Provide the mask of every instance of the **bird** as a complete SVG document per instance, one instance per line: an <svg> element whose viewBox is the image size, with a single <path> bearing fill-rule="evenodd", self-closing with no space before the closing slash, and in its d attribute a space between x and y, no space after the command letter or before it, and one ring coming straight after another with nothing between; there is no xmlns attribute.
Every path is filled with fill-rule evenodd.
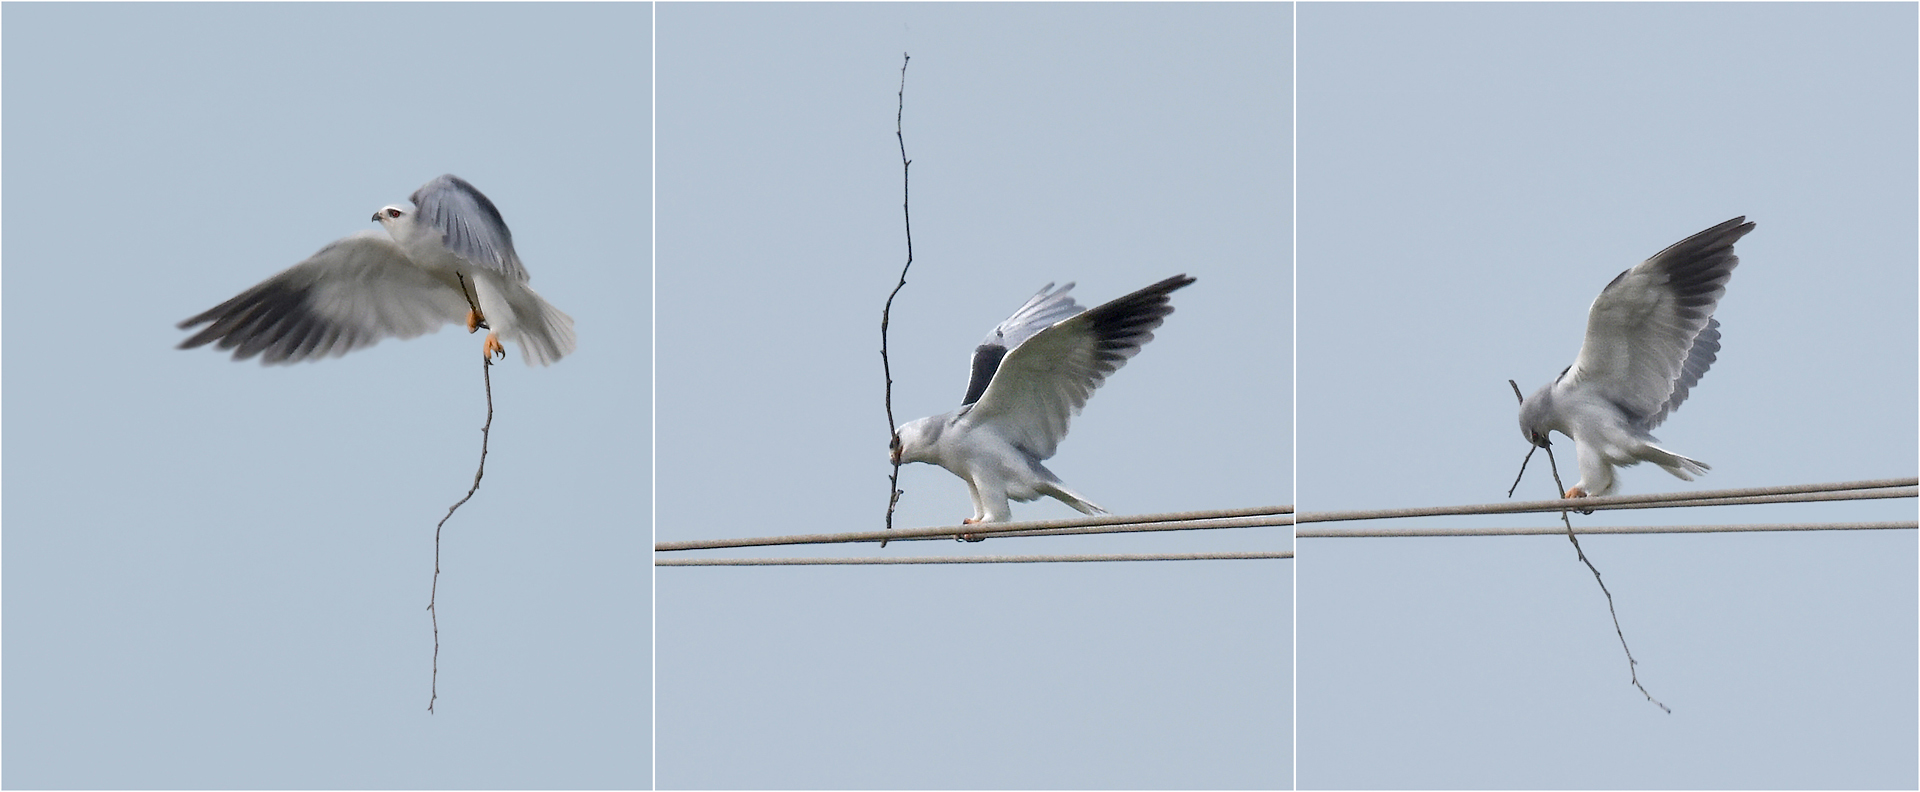
<svg viewBox="0 0 1920 792"><path fill-rule="evenodd" d="M973 352L968 385L961 406L954 411L911 421L898 427L890 442L890 458L895 465L917 462L939 465L968 483L975 512L963 524L1003 522L1011 518L1009 499L1026 502L1048 495L1087 515L1109 513L1066 486L1041 462L1053 456L1067 432L1071 417L1079 413L1094 390L1152 340L1154 332L1173 311L1169 294L1196 281L1182 273L1087 311L1068 295L1074 283L1055 289L1051 282L987 335Z"/></svg>
<svg viewBox="0 0 1920 792"><path fill-rule="evenodd" d="M550 365L576 349L573 320L528 287L529 276L513 246L511 233L496 206L469 182L448 173L430 181L411 194L412 207L387 205L371 216L382 228L360 231L328 244L302 262L177 325L181 330L207 325L178 345L185 350L213 343L239 361L258 356L263 365L313 361L370 346L387 337L410 338L438 330L442 325L465 321L468 331L488 329L482 348L488 361L506 356L503 342L516 342L527 365Z"/></svg>
<svg viewBox="0 0 1920 792"><path fill-rule="evenodd" d="M1650 461L1684 481L1706 473L1711 466L1661 447L1651 432L1683 403L1721 351L1721 326L1713 314L1739 261L1732 246L1756 227L1742 215L1690 236L1616 276L1591 304L1585 337L1575 362L1530 397L1521 400L1519 422L1524 438L1535 447L1550 447L1549 433L1556 431L1576 441L1581 480L1563 494L1563 498L1606 496L1618 487L1613 469Z"/></svg>

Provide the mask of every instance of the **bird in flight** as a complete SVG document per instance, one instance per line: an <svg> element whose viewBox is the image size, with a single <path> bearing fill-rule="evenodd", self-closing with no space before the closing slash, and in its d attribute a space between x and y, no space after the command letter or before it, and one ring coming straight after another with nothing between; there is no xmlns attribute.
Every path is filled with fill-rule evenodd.
<svg viewBox="0 0 1920 792"><path fill-rule="evenodd" d="M1739 261L1732 246L1756 226L1740 216L1686 238L1619 275L1601 292L1590 308L1586 335L1575 363L1520 404L1519 423L1525 437L1534 447L1549 447L1549 433L1556 430L1577 442L1581 480L1563 495L1568 498L1607 495L1617 487L1613 467L1652 462L1684 481L1706 472L1710 466L1659 447L1650 432L1679 407L1714 361L1721 346L1720 324L1712 315Z"/></svg>
<svg viewBox="0 0 1920 792"><path fill-rule="evenodd" d="M517 343L527 365L549 365L575 349L574 321L528 287L529 277L514 249L510 231L493 203L471 184L453 175L442 175L421 187L411 195L412 209L390 204L372 216L382 229L361 231L329 244L304 261L179 325L181 330L207 325L179 345L183 350L213 343L240 361L259 355L262 364L290 363L341 355L391 337L410 338L438 330L444 324L464 321L469 332L486 327L483 355L505 357L503 341Z"/></svg>
<svg viewBox="0 0 1920 792"><path fill-rule="evenodd" d="M893 464L921 462L939 465L968 482L975 513L964 524L1009 521L1009 498L1024 502L1048 495L1087 515L1108 512L1069 489L1040 462L1053 456L1070 423L1096 388L1154 337L1152 333L1173 310L1169 294L1196 281L1180 274L1090 310L1082 310L1067 293L1074 287L1070 283L1056 290L1049 284L991 331L973 353L970 380L960 409L908 422L897 429L890 444Z"/></svg>

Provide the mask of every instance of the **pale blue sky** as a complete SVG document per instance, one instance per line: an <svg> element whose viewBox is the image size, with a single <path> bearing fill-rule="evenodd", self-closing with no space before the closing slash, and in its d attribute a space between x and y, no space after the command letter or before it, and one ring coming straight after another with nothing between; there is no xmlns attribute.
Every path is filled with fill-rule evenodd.
<svg viewBox="0 0 1920 792"><path fill-rule="evenodd" d="M6 356L3 778L5 787L1287 788L1311 788L1911 788L1920 783L1920 577L1915 532L1587 538L1661 713L1633 690L1600 593L1563 538L1301 540L1298 561L854 568L648 569L648 541L869 529L881 523L887 474L876 322L904 257L894 116L901 52L911 52L905 121L913 178L916 266L893 312L896 420L952 409L974 343L1044 283L1071 281L1090 306L1182 271L1196 277L1156 339L1094 396L1049 467L1117 513L1294 503L1309 511L1501 501L1523 454L1508 377L1530 391L1572 361L1590 300L1619 271L1689 234L1742 213L1757 223L1720 310L1725 350L1659 437L1714 469L1692 484L1645 466L1623 471L1622 491L1640 493L1912 475L1920 436L1917 11L1914 4L1300 4L1297 180L1293 172L1293 7L1286 4L7 4L0 10ZM454 329L313 364L268 368L176 345L175 323L302 259L445 171L470 179L500 206L539 292L578 320L580 351L552 368L495 367L496 416L486 482L445 533L439 715L426 715L432 525L469 485L483 412L475 338ZM809 555L1291 549L1284 531L809 547ZM1912 500L1576 517L1586 525L1913 519ZM951 524L970 511L964 483L941 469L903 468L900 526ZM1549 517L1426 520L1429 525L1533 525ZM1013 506L1021 519L1072 516L1050 501ZM1517 498L1552 494L1538 458Z"/></svg>
<svg viewBox="0 0 1920 792"><path fill-rule="evenodd" d="M648 781L647 407L649 150L647 9L644 5L8 4L4 7L5 285L4 785L15 788L636 787ZM507 219L536 289L578 321L579 351L550 369L528 369L515 354L492 372L497 413L483 487L446 526L439 596L441 642L438 715L426 714L432 641L426 612L435 523L471 483L483 417L478 337L454 330L289 368L234 362L208 348L179 352L177 324L350 233L371 227L372 212L448 171L485 190Z"/></svg>
<svg viewBox="0 0 1920 792"><path fill-rule="evenodd" d="M1916 21L1914 4L1499 4L1303 4L1299 10L1299 504L1303 512L1502 501L1524 454L1509 377L1529 393L1573 361L1591 299L1620 271L1695 232L1742 213L1756 223L1719 310L1725 349L1685 405L1656 433L1670 447L1714 466L1693 484L1646 465L1621 472L1624 494L1912 476L1916 451ZM1610 587L1644 684L1675 711L1665 716L1633 689L1602 595L1564 537L1299 540L1299 781L1303 788L1913 788L1916 775L1916 548L1914 531L1880 533L1595 537L1582 543ZM1575 515L1576 525L1912 520L1912 500L1863 504ZM1538 453L1516 498L1545 499L1555 491ZM1535 525L1558 521L1542 516L1421 521L1438 525ZM1573 469L1573 444L1556 437L1563 476Z"/></svg>
<svg viewBox="0 0 1920 792"><path fill-rule="evenodd" d="M659 7L659 537L677 540L880 528L888 473L878 314L904 259L895 112L902 52L910 52L904 126L913 174L914 269L892 312L894 407L899 422L957 407L974 344L1046 282L1076 281L1079 301L1095 305L1183 271L1196 277L1155 339L1095 395L1048 466L1089 499L1122 514L1291 503L1286 10L1284 5L1025 4L663 5ZM1290 783L1290 561L1261 561L884 568L665 568L658 571L658 782L664 787L930 788L1274 788ZM875 544L792 551L819 555L1288 549L1284 528L1177 535ZM954 524L971 512L964 482L939 468L904 467L898 526ZM1076 515L1050 501L1013 505L1016 519Z"/></svg>

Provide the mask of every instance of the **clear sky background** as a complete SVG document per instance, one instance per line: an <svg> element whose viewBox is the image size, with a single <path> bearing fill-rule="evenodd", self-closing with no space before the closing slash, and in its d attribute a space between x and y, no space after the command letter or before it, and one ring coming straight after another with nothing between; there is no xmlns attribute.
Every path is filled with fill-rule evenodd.
<svg viewBox="0 0 1920 792"><path fill-rule="evenodd" d="M1526 451L1507 378L1529 393L1574 360L1591 300L1618 272L1693 233L1740 214L1756 222L1720 310L1725 349L1690 399L1656 434L1671 448L1714 465L1710 475L1688 484L1647 465L1622 471L1624 494L1912 476L1916 449L1916 21L1914 4L1503 4L1302 4L1299 9L1299 506L1303 511L1500 502ZM1666 716L1634 690L1601 593L1564 538L1301 539L1298 554L1298 777L1302 788L1913 788L1916 783L1916 541L1909 532L1592 537L1582 543L1610 587L1645 686L1674 709ZM1913 519L1913 500L1870 503L1575 515L1576 526ZM1539 454L1515 498L1544 499L1556 494ZM1547 525L1551 516L1425 520L1422 525ZM1563 476L1573 472L1573 445L1555 436Z"/></svg>
<svg viewBox="0 0 1920 792"><path fill-rule="evenodd" d="M4 785L15 788L646 787L649 767L648 540L648 9L645 5L8 4L4 11L5 390ZM265 368L204 349L179 352L176 324L362 228L375 211L446 171L471 179L503 211L537 290L577 320L579 351L553 367L534 371L513 356L495 369L492 447L481 492L446 525L440 596L439 714L426 713L432 643L427 612L435 523L472 482L484 414L478 337L453 330L298 366Z"/></svg>
<svg viewBox="0 0 1920 792"><path fill-rule="evenodd" d="M658 535L663 541L881 528L889 468L877 321L905 257L895 113L902 52L910 52L904 129L912 166L915 267L891 314L895 420L902 422L958 406L973 345L1046 282L1078 281L1075 298L1093 306L1182 271L1196 277L1153 342L1096 393L1049 466L1085 496L1120 514L1291 503L1288 8L1283 5L1014 4L662 5L658 7ZM929 567L663 568L657 571L657 778L661 787L884 788L1275 788L1291 783L1291 561L1230 561ZM743 550L737 555L893 555L1289 549L1284 528L1170 534ZM938 467L905 467L897 526L955 525L971 511L965 483ZM1013 506L1016 519L1075 516L1052 500Z"/></svg>

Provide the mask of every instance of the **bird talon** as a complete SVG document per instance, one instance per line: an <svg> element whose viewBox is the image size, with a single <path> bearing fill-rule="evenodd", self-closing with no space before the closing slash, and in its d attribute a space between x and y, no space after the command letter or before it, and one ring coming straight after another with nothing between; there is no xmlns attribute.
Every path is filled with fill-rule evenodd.
<svg viewBox="0 0 1920 792"><path fill-rule="evenodd" d="M497 333L490 332L483 344L483 356L491 359L496 358L504 360L506 356L506 352L503 344L499 341Z"/></svg>
<svg viewBox="0 0 1920 792"><path fill-rule="evenodd" d="M1576 484L1576 485L1568 489L1562 499L1570 499L1591 497L1589 493ZM1575 509L1583 514L1590 515L1594 513L1594 509Z"/></svg>
<svg viewBox="0 0 1920 792"><path fill-rule="evenodd" d="M481 328L486 328L490 329L483 315L476 309L470 309L466 321L468 332L472 333Z"/></svg>

